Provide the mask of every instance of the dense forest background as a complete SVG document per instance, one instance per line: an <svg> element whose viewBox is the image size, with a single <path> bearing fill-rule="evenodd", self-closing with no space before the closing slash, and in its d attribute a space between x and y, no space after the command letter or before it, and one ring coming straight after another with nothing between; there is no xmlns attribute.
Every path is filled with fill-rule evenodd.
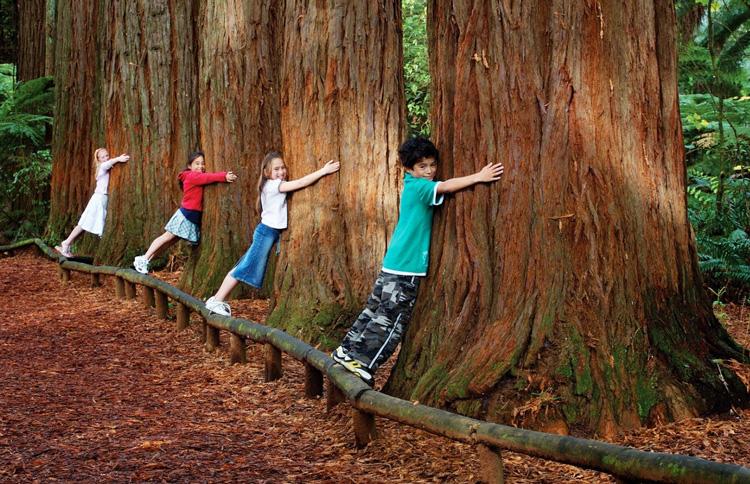
<svg viewBox="0 0 750 484"><path fill-rule="evenodd" d="M553 15L542 0L507 6L497 1L422 0L343 2L190 1L170 10L165 2L88 0L84 9L76 1L0 1L0 34L18 48L3 50L0 74L1 243L37 235L55 243L71 229L90 193L90 154L97 145L132 154L132 162L112 175L108 227L100 241L86 234L74 249L104 263L125 265L156 235L180 198L172 177L196 142L206 151L210 169L235 169L245 182L208 189L203 241L198 248L180 247L154 265L182 267L181 285L200 297L210 292L248 245L259 154L280 147L294 178L317 168L321 159L342 159L342 172L292 196L282 252L268 276L272 310L266 323L331 349L361 307L395 222L401 174L394 149L409 133L430 136L441 151L440 178L474 173L488 161L503 160L509 168L502 182L455 195L436 214L430 270L387 391L470 415L508 421L511 398L518 406L541 399L549 420L602 432L713 411L745 401L748 392L720 361L748 359L715 318L703 284L717 309L730 300L744 304L750 284L750 79L750 2L703 0L573 3L559 2Z"/></svg>
<svg viewBox="0 0 750 484"><path fill-rule="evenodd" d="M680 28L679 41L680 106L689 180L688 193L689 213L699 248L700 265L708 288L718 303L730 300L744 302L750 282L750 118L750 63L746 54L750 41L750 3L742 0L678 0L676 4ZM2 243L45 234L49 207L49 185L52 161L50 151L54 89L51 76L19 82L17 68L18 14L15 0L0 0L0 101L0 161L4 168L0 174L0 194L2 198L0 221ZM403 0L403 43L405 92L409 133L429 136L430 84L426 21L426 0Z"/></svg>

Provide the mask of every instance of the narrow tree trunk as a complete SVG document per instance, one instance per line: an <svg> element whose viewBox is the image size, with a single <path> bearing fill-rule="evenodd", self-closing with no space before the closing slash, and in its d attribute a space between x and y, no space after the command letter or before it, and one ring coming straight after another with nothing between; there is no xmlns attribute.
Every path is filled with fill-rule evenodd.
<svg viewBox="0 0 750 484"><path fill-rule="evenodd" d="M46 45L47 41L46 30L47 19L46 0L24 0L18 2L18 66L17 75L19 81L25 81L46 75Z"/></svg>
<svg viewBox="0 0 750 484"><path fill-rule="evenodd" d="M198 101L200 105L200 135L207 160L216 167L233 170L240 178L230 186L222 185L206 190L201 243L183 273L182 285L190 288L193 293L203 296L215 292L225 275L250 245L254 228L261 218L255 209L260 162L267 151L281 149L278 84L281 35L281 20L276 2L264 2L257 0L234 0L227 2L202 2L197 23L199 44L198 59L200 73L198 83Z"/></svg>
<svg viewBox="0 0 750 484"><path fill-rule="evenodd" d="M53 126L52 143L53 166L51 181L51 197L48 236L56 241L65 237L75 225L93 190L93 153L99 138L96 121L101 113L97 90L99 53L97 49L97 30L101 20L100 2L96 0L57 0L56 7L57 28L55 32L55 121Z"/></svg>
<svg viewBox="0 0 750 484"><path fill-rule="evenodd" d="M45 19L45 75L50 76L54 75L55 55L56 23L57 0L46 0Z"/></svg>
<svg viewBox="0 0 750 484"><path fill-rule="evenodd" d="M398 189L402 175L397 166L397 148L404 134L405 107L403 94L400 2L394 0L309 2L297 0L286 3L281 94L281 122L283 137L283 152L290 178L300 177L320 167L329 159L338 159L342 165L340 173L322 179L314 186L296 193L289 200L289 229L283 237L276 275L273 309L268 322L311 340L349 326L355 313L361 309L381 264L387 241L397 218Z"/></svg>
<svg viewBox="0 0 750 484"><path fill-rule="evenodd" d="M442 158L440 178L471 173L490 161L504 161L507 173L501 183L473 188L450 197L435 219L430 274L424 284L389 388L399 394L469 414L528 425L565 424L609 435L620 429L722 409L747 399L747 392L731 372L713 359L744 357L715 318L702 287L686 212L686 178L678 106L673 3L654 0L581 2L545 1L516 2L438 0L429 11L430 59L434 85L432 124Z"/></svg>
<svg viewBox="0 0 750 484"><path fill-rule="evenodd" d="M98 94L102 108L101 123L105 134L102 144L108 148L112 157L126 151L132 157L128 163L116 165L111 172L107 224L96 254L98 262L129 265L133 256L144 252L151 240L162 233L169 216L178 208L181 196L176 177L185 164L189 153L198 146L198 106L195 89L196 67L193 22L194 1L144 0L121 2L113 0L103 0L107 7L106 20L101 24L102 80ZM225 161L207 159L208 170L226 168Z"/></svg>
<svg viewBox="0 0 750 484"><path fill-rule="evenodd" d="M18 64L18 1L11 1L0 4L0 13L7 21L0 23L0 63L7 63Z"/></svg>

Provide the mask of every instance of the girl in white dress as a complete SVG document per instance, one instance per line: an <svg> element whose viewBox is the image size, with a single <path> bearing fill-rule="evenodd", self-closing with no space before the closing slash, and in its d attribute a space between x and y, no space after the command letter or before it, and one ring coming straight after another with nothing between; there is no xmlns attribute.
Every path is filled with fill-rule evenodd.
<svg viewBox="0 0 750 484"><path fill-rule="evenodd" d="M71 257L70 247L77 238L85 231L101 237L106 217L108 197L109 171L118 162L127 162L131 157L126 154L110 159L108 151L104 148L98 148L94 153L94 161L96 181L96 188L79 221L68 237L54 248L65 257Z"/></svg>

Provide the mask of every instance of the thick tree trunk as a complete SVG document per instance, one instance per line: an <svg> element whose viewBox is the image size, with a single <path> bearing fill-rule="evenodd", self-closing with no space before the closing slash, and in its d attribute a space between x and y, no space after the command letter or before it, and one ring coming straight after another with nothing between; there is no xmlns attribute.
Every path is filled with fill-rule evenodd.
<svg viewBox="0 0 750 484"><path fill-rule="evenodd" d="M25 81L46 75L46 49L47 39L46 32L47 20L46 16L47 12L46 0L24 0L18 2L18 66L17 75L19 81Z"/></svg>
<svg viewBox="0 0 750 484"><path fill-rule="evenodd" d="M403 94L400 2L395 0L373 0L307 2L289 0L286 5L281 93L281 124L283 136L283 151L290 178L300 177L318 168L328 159L338 159L342 165L340 173L322 179L314 186L293 194L289 202L289 229L283 237L276 275L273 309L268 322L311 340L332 332L335 327L348 327L354 314L362 308L382 261L387 241L397 218L398 190L402 175L397 166L397 148L404 134L405 107Z"/></svg>
<svg viewBox="0 0 750 484"><path fill-rule="evenodd" d="M59 21L55 39L55 118L52 137L53 168L51 182L51 199L48 235L55 240L65 237L75 225L93 190L93 153L99 138L97 129L100 107L97 89L99 79L97 41L97 28L100 23L101 10L99 0L74 1L70 0L58 0L56 17Z"/></svg>
<svg viewBox="0 0 750 484"><path fill-rule="evenodd" d="M716 319L702 288L686 210L685 172L678 105L673 2L659 0L576 2L538 0L525 2L438 0L428 12L434 94L432 118L435 139L442 156L441 179L473 172L489 161L504 161L506 176L498 185L478 186L450 198L435 219L430 275L422 287L414 317L389 386L395 393L469 414L525 425L572 427L610 435L620 429L722 409L747 399L746 389L717 359L744 357Z"/></svg>
<svg viewBox="0 0 750 484"><path fill-rule="evenodd" d="M144 252L151 240L162 233L169 216L178 208L181 197L176 177L186 163L189 152L198 147L198 106L195 87L196 67L193 19L195 1L145 0L122 2L105 0L107 14L101 26L102 80L98 94L102 109L101 121L105 145L113 157L125 151L132 157L128 163L116 165L111 174L109 192L108 218L102 240L97 249L97 261L118 264L130 264L134 255ZM208 158L206 163L209 171L228 168L227 161Z"/></svg>
<svg viewBox="0 0 750 484"><path fill-rule="evenodd" d="M198 100L200 104L200 135L207 160L233 171L240 177L233 185L208 188L204 200L203 233L200 247L189 261L183 274L183 286L190 287L194 294L205 295L216 291L227 271L234 265L250 244L254 227L260 220L255 208L260 163L266 151L281 149L278 84L281 35L281 17L275 2L265 2L257 0L234 0L229 2L202 2L197 24L199 44L198 57L199 61Z"/></svg>

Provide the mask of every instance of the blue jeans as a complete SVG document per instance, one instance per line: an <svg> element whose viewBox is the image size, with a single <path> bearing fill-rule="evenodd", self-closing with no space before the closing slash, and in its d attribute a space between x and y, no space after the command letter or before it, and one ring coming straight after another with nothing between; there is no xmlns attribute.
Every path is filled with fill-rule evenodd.
<svg viewBox="0 0 750 484"><path fill-rule="evenodd" d="M253 237L252 244L237 264L230 273L231 276L240 281L256 288L261 288L262 286L270 252L273 247L279 240L281 231L259 223L254 232Z"/></svg>

